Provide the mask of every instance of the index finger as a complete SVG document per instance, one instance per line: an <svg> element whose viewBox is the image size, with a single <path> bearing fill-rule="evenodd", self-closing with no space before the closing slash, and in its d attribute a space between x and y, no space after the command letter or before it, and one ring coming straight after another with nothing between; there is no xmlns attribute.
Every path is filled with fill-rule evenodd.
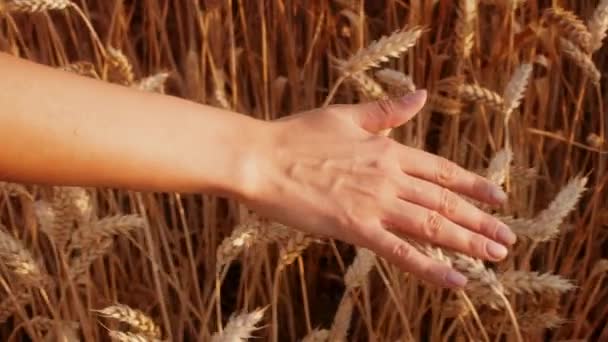
<svg viewBox="0 0 608 342"><path fill-rule="evenodd" d="M410 147L404 146L400 158L401 169L409 175L429 181L454 191L483 202L496 205L504 203L508 197L501 188L483 177L462 168L447 159Z"/></svg>

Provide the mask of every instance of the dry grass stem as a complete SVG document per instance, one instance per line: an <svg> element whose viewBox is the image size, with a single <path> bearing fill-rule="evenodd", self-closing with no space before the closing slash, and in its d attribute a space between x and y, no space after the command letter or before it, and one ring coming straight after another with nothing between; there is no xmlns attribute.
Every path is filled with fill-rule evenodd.
<svg viewBox="0 0 608 342"><path fill-rule="evenodd" d="M67 8L71 5L71 1L65 0L3 0L0 4L0 11L13 12L34 13L47 11L52 10L62 10Z"/></svg>

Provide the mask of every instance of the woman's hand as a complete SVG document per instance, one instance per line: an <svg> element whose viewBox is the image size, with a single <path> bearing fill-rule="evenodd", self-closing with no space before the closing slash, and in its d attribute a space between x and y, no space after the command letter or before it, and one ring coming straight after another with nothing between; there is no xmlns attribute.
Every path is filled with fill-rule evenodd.
<svg viewBox="0 0 608 342"><path fill-rule="evenodd" d="M292 116L270 124L270 144L265 146L249 170L254 170L249 180L250 188L246 200L252 209L278 221L310 233L330 236L371 250L403 269L433 283L446 287L464 286L466 278L451 268L424 255L397 235L405 236L443 246L473 256L490 260L500 260L508 254L505 245L514 244L516 237L507 226L463 199L460 194L494 205L501 203L507 198L502 190L485 179L465 170L442 158L400 144L376 133L405 123L420 110L426 100L426 92L421 91L403 98L356 105L336 105Z"/></svg>

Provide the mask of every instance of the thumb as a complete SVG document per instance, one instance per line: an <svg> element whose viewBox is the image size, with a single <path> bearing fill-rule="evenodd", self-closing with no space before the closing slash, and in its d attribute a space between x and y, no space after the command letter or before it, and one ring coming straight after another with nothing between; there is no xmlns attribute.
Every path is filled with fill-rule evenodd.
<svg viewBox="0 0 608 342"><path fill-rule="evenodd" d="M415 116L422 108L426 101L427 95L426 90L419 90L415 92L399 98L391 99L384 99L352 106L354 111L353 116L354 121L362 128L367 131L374 134L399 126L405 123Z"/></svg>

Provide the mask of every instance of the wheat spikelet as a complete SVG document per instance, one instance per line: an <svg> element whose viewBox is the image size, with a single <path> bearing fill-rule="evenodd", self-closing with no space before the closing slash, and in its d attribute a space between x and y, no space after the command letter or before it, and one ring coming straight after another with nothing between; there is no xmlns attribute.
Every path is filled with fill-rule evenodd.
<svg viewBox="0 0 608 342"><path fill-rule="evenodd" d="M549 240L556 236L559 232L559 227L564 219L574 208L585 190L585 186L587 181L587 177L575 177L560 191L547 208L540 212L537 216L532 219L517 219L510 217L498 217L506 224L518 235L540 242Z"/></svg>
<svg viewBox="0 0 608 342"><path fill-rule="evenodd" d="M509 170L512 159L512 151L509 149L503 149L498 152L495 155L490 162L490 163L486 172L486 178L496 185L501 186L504 184L507 174Z"/></svg>
<svg viewBox="0 0 608 342"><path fill-rule="evenodd" d="M520 104L526 90L533 68L531 64L521 64L516 70L506 87L503 95L504 101L504 109L507 121L513 110L515 110Z"/></svg>
<svg viewBox="0 0 608 342"><path fill-rule="evenodd" d="M285 246L281 248L281 250L279 258L278 271L280 271L294 262L308 246L316 240L306 234L301 232L297 232L294 236L290 238Z"/></svg>
<svg viewBox="0 0 608 342"><path fill-rule="evenodd" d="M502 308L505 304L500 295L504 293L504 288L497 278L495 273L486 267L481 260L475 259L463 254L456 253L450 257L453 267L467 277L469 280L466 286L466 290L472 294L472 298L481 298L490 306L496 308Z"/></svg>
<svg viewBox="0 0 608 342"><path fill-rule="evenodd" d="M7 296L0 304L0 323L4 323L7 320L17 312L17 308L26 305L30 303L33 298L32 293L26 288L22 287L15 293L13 293L14 297L12 296Z"/></svg>
<svg viewBox="0 0 608 342"><path fill-rule="evenodd" d="M514 270L509 270L501 274L500 274L498 278L505 290L505 294L539 293L537 294L550 293L563 293L571 290L575 287L570 281L557 275L547 273L543 274L539 274L538 272L530 272Z"/></svg>
<svg viewBox="0 0 608 342"><path fill-rule="evenodd" d="M545 9L544 15L545 19L557 25L569 40L577 43L584 51L589 52L591 51L591 43L592 37L586 25L580 20L576 14L559 7Z"/></svg>
<svg viewBox="0 0 608 342"><path fill-rule="evenodd" d="M0 10L8 12L13 12L34 13L47 11L52 10L62 10L68 8L71 4L71 2L67 0L3 0L0 4Z"/></svg>
<svg viewBox="0 0 608 342"><path fill-rule="evenodd" d="M160 327L155 324L153 320L141 311L132 308L123 304L117 304L95 311L102 317L114 319L127 324L137 332L153 338L160 338L161 334Z"/></svg>
<svg viewBox="0 0 608 342"><path fill-rule="evenodd" d="M504 101L502 97L498 94L486 88L477 85L471 84L463 84L458 87L458 93L464 100L486 104L498 111L502 111L504 105Z"/></svg>
<svg viewBox="0 0 608 342"><path fill-rule="evenodd" d="M366 282L368 274L373 268L375 264L375 254L371 251L367 249L363 248L357 248L357 252L352 264L348 268L344 277L344 280L346 287L345 293L346 292L362 285Z"/></svg>
<svg viewBox="0 0 608 342"><path fill-rule="evenodd" d="M76 249L85 249L89 248L99 241L110 238L116 235L126 234L132 230L137 229L143 229L145 225L145 219L137 215L118 215L114 216L108 217L99 220L77 230L72 235L72 239L69 250Z"/></svg>
<svg viewBox="0 0 608 342"><path fill-rule="evenodd" d="M594 84L599 85L601 74L597 68L595 64L587 54L582 51L575 45L571 42L565 39L560 39L560 48L561 52L573 61L576 65L582 69L584 73Z"/></svg>
<svg viewBox="0 0 608 342"><path fill-rule="evenodd" d="M391 57L396 58L415 45L417 41L424 31L419 27L414 27L408 30L399 30L388 36L385 36L378 40L373 42L366 47L357 52L345 61L338 61L338 68L346 75L350 75L367 70L371 68L376 67L382 62L386 62Z"/></svg>
<svg viewBox="0 0 608 342"><path fill-rule="evenodd" d="M84 280L84 276L90 267L93 262L107 254L110 250L113 244L113 240L110 238L106 238L97 243L93 246L85 250L81 251L81 254L71 259L69 271L71 279L77 283Z"/></svg>
<svg viewBox="0 0 608 342"><path fill-rule="evenodd" d="M260 308L250 313L245 313L238 315L232 315L221 333L217 333L213 335L211 341L214 342L238 342L247 340L255 330L259 329L256 325L262 320L266 308Z"/></svg>
<svg viewBox="0 0 608 342"><path fill-rule="evenodd" d="M376 82L371 78L367 76L364 72L354 74L350 76L359 91L368 99L373 100L381 99L387 97L387 95L383 88Z"/></svg>
<svg viewBox="0 0 608 342"><path fill-rule="evenodd" d="M329 341L347 341L348 331L350 327L351 318L353 310L353 302L351 296L346 292L341 301L339 305L331 327Z"/></svg>
<svg viewBox="0 0 608 342"><path fill-rule="evenodd" d="M18 240L13 237L5 231L6 228L0 224L0 263L8 270L19 277L25 280L32 281L40 280L45 276L42 268L35 260L27 248Z"/></svg>
<svg viewBox="0 0 608 342"><path fill-rule="evenodd" d="M37 202L35 206L35 210L40 224L41 230L50 237L51 241L53 241L59 250L62 250L69 240L71 235L74 230L76 222L82 222L88 220L92 209L92 204L85 190L81 188L71 187L56 187L54 192L54 196L49 208L46 202Z"/></svg>
<svg viewBox="0 0 608 342"><path fill-rule="evenodd" d="M106 62L107 66L107 77L109 81L125 85L132 85L134 80L133 68L127 57L125 56L123 52L119 50L112 47L108 47L107 50Z"/></svg>
<svg viewBox="0 0 608 342"><path fill-rule="evenodd" d="M455 29L455 37L456 41L454 45L456 54L459 58L466 59L470 57L471 51L474 44L474 40L475 22L477 18L477 0L460 0L458 10L458 20Z"/></svg>
<svg viewBox="0 0 608 342"><path fill-rule="evenodd" d="M565 322L563 318L556 314L554 310L548 311L542 311L542 309L530 309L532 310L521 311L517 312L519 327L522 331L529 332L545 329L550 329L557 328ZM501 315L494 315L496 316L491 316L483 321L484 325L488 331L495 332L501 331L504 333L508 333L512 332L513 327L510 321Z"/></svg>
<svg viewBox="0 0 608 342"><path fill-rule="evenodd" d="M295 233L295 231L281 224L260 219L254 215L243 223L236 226L230 236L223 240L217 250L216 257L216 270L219 271L223 267L229 263L245 250L259 243L270 243L277 242L286 243Z"/></svg>
<svg viewBox="0 0 608 342"><path fill-rule="evenodd" d="M160 342L160 340L143 335L131 333L132 332L123 332L119 331L109 330L108 333L109 337L115 341L122 342Z"/></svg>
<svg viewBox="0 0 608 342"><path fill-rule="evenodd" d="M587 23L587 26L591 35L591 40L590 44L591 48L591 52L595 52L601 48L603 40L606 36L606 34L608 27L608 0L601 0L590 18Z"/></svg>
<svg viewBox="0 0 608 342"><path fill-rule="evenodd" d="M140 90L144 91L160 93L165 93L165 84L170 75L168 72L161 72L141 79L134 84L133 87Z"/></svg>
<svg viewBox="0 0 608 342"><path fill-rule="evenodd" d="M100 79L99 75L94 64L89 62L81 61L82 62L77 62L66 65L59 68L61 70L77 74L77 75L89 77L96 79Z"/></svg>
<svg viewBox="0 0 608 342"><path fill-rule="evenodd" d="M429 108L433 111L443 113L449 115L456 115L461 114L462 110L462 104L459 100L437 94L433 94L429 99L428 104Z"/></svg>
<svg viewBox="0 0 608 342"><path fill-rule="evenodd" d="M33 197L27 190L23 185L15 183L5 182L0 182L0 189L10 196L16 196L21 195L33 201Z"/></svg>
<svg viewBox="0 0 608 342"><path fill-rule="evenodd" d="M387 68L379 70L374 75L382 82L390 86L406 92L407 93L413 93L416 89L415 85L413 81L410 77L399 71Z"/></svg>

